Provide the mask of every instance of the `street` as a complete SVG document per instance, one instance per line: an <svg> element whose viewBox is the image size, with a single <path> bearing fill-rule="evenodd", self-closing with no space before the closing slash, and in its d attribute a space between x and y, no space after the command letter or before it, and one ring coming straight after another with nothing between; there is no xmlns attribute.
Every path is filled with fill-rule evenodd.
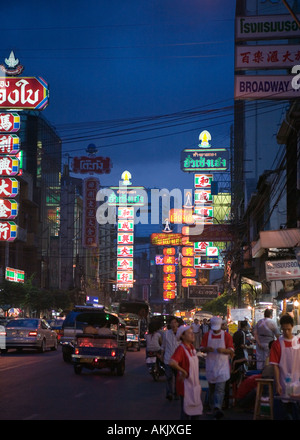
<svg viewBox="0 0 300 440"><path fill-rule="evenodd" d="M158 420L179 421L180 415L180 401L168 401L165 397L165 387L164 378L160 378L159 382L154 381L146 369L144 347L140 352L128 351L126 357L126 370L123 377L112 375L109 370L83 370L82 375L75 375L73 366L64 362L60 347L57 352L47 351L44 355L30 350L19 353L13 350L4 355L0 355L0 387L1 391L0 410L0 420L147 420ZM225 420L252 419L251 414L237 414L230 409L225 416ZM209 419L205 414L202 419Z"/></svg>
<svg viewBox="0 0 300 440"><path fill-rule="evenodd" d="M148 373L146 369L144 348L140 352L128 351L126 357L126 371L123 377L112 375L107 369L90 371L85 369L80 376L74 374L73 366L64 362L60 347L57 352L48 351L42 355L31 350L18 353L12 350L0 357L0 387L1 391L0 412L0 420L138 420L179 420L179 401L170 402L165 399L165 387L162 379L156 383Z"/></svg>

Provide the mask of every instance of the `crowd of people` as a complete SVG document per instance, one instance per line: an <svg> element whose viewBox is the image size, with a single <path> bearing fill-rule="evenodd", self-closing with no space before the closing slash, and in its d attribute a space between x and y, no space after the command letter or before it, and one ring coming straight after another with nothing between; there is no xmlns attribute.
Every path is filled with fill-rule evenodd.
<svg viewBox="0 0 300 440"><path fill-rule="evenodd" d="M299 405L283 398L286 396L286 376L293 382L300 381L300 335L293 336L293 318L289 315L283 315L280 320L280 330L272 318L272 309L266 309L263 318L251 329L248 321L240 321L238 330L232 335L228 331L226 320L214 315L210 320L205 319L201 322L197 319L190 325L184 324L182 320L175 317L171 317L167 330L162 332L157 324L151 323L146 340L147 345L146 350L156 350L159 354L160 361L164 363L166 379L166 396L167 400L180 399L181 414L180 419L185 420L198 420L204 412L199 375L199 359L205 359L204 366L206 379L208 383L208 394L206 414L210 413L213 419L217 420L224 417L223 409L228 405L230 392L234 394L235 405L244 410L253 409L256 395L256 379L261 377L274 379L274 392L280 397L276 401L275 418L290 419L299 418ZM248 347L254 342L256 349L256 371L249 371Z"/></svg>

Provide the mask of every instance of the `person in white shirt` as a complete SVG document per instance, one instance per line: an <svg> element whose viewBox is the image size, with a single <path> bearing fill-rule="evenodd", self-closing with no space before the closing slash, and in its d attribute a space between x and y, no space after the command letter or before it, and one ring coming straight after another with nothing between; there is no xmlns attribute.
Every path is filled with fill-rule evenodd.
<svg viewBox="0 0 300 440"><path fill-rule="evenodd" d="M163 336L162 348L164 364L165 364L166 384L166 398L171 401L173 398L177 398L175 386L176 370L172 369L169 364L171 357L174 353L180 342L176 337L177 330L179 326L178 320L174 316L171 320L169 324L171 328L165 332Z"/></svg>
<svg viewBox="0 0 300 440"><path fill-rule="evenodd" d="M264 368L265 362L270 352L269 346L270 342L274 340L279 337L279 331L275 323L272 319L273 313L273 309L266 309L264 313L264 318L258 321L254 329L254 337L256 341L256 366L258 370L262 370Z"/></svg>

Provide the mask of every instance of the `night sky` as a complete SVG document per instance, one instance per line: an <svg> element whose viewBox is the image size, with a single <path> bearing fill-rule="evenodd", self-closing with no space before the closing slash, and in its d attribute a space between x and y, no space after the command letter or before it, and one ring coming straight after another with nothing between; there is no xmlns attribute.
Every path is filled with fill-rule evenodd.
<svg viewBox="0 0 300 440"><path fill-rule="evenodd" d="M193 175L183 173L180 168L180 152L185 148L197 146L199 133L205 129L211 131L213 147L229 147L230 126L233 122L234 44L234 28L235 0L88 0L84 2L76 0L27 1L19 0L12 2L1 2L1 27L0 64L9 56L11 49L25 67L22 76L41 76L48 82L50 93L49 105L42 113L63 139L63 152L74 156L83 155L87 146L92 143L97 146L99 155L108 156L113 160L112 174L100 176L101 185L116 185L122 172L127 169L133 174L132 184L172 189L193 187Z"/></svg>

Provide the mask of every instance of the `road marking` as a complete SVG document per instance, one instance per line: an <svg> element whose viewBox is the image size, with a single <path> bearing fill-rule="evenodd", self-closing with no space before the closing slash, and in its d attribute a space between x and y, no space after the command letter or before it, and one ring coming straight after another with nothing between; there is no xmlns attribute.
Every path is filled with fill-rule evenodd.
<svg viewBox="0 0 300 440"><path fill-rule="evenodd" d="M79 398L86 395L86 393L82 392L83 393L79 393L74 396L75 398Z"/></svg>

